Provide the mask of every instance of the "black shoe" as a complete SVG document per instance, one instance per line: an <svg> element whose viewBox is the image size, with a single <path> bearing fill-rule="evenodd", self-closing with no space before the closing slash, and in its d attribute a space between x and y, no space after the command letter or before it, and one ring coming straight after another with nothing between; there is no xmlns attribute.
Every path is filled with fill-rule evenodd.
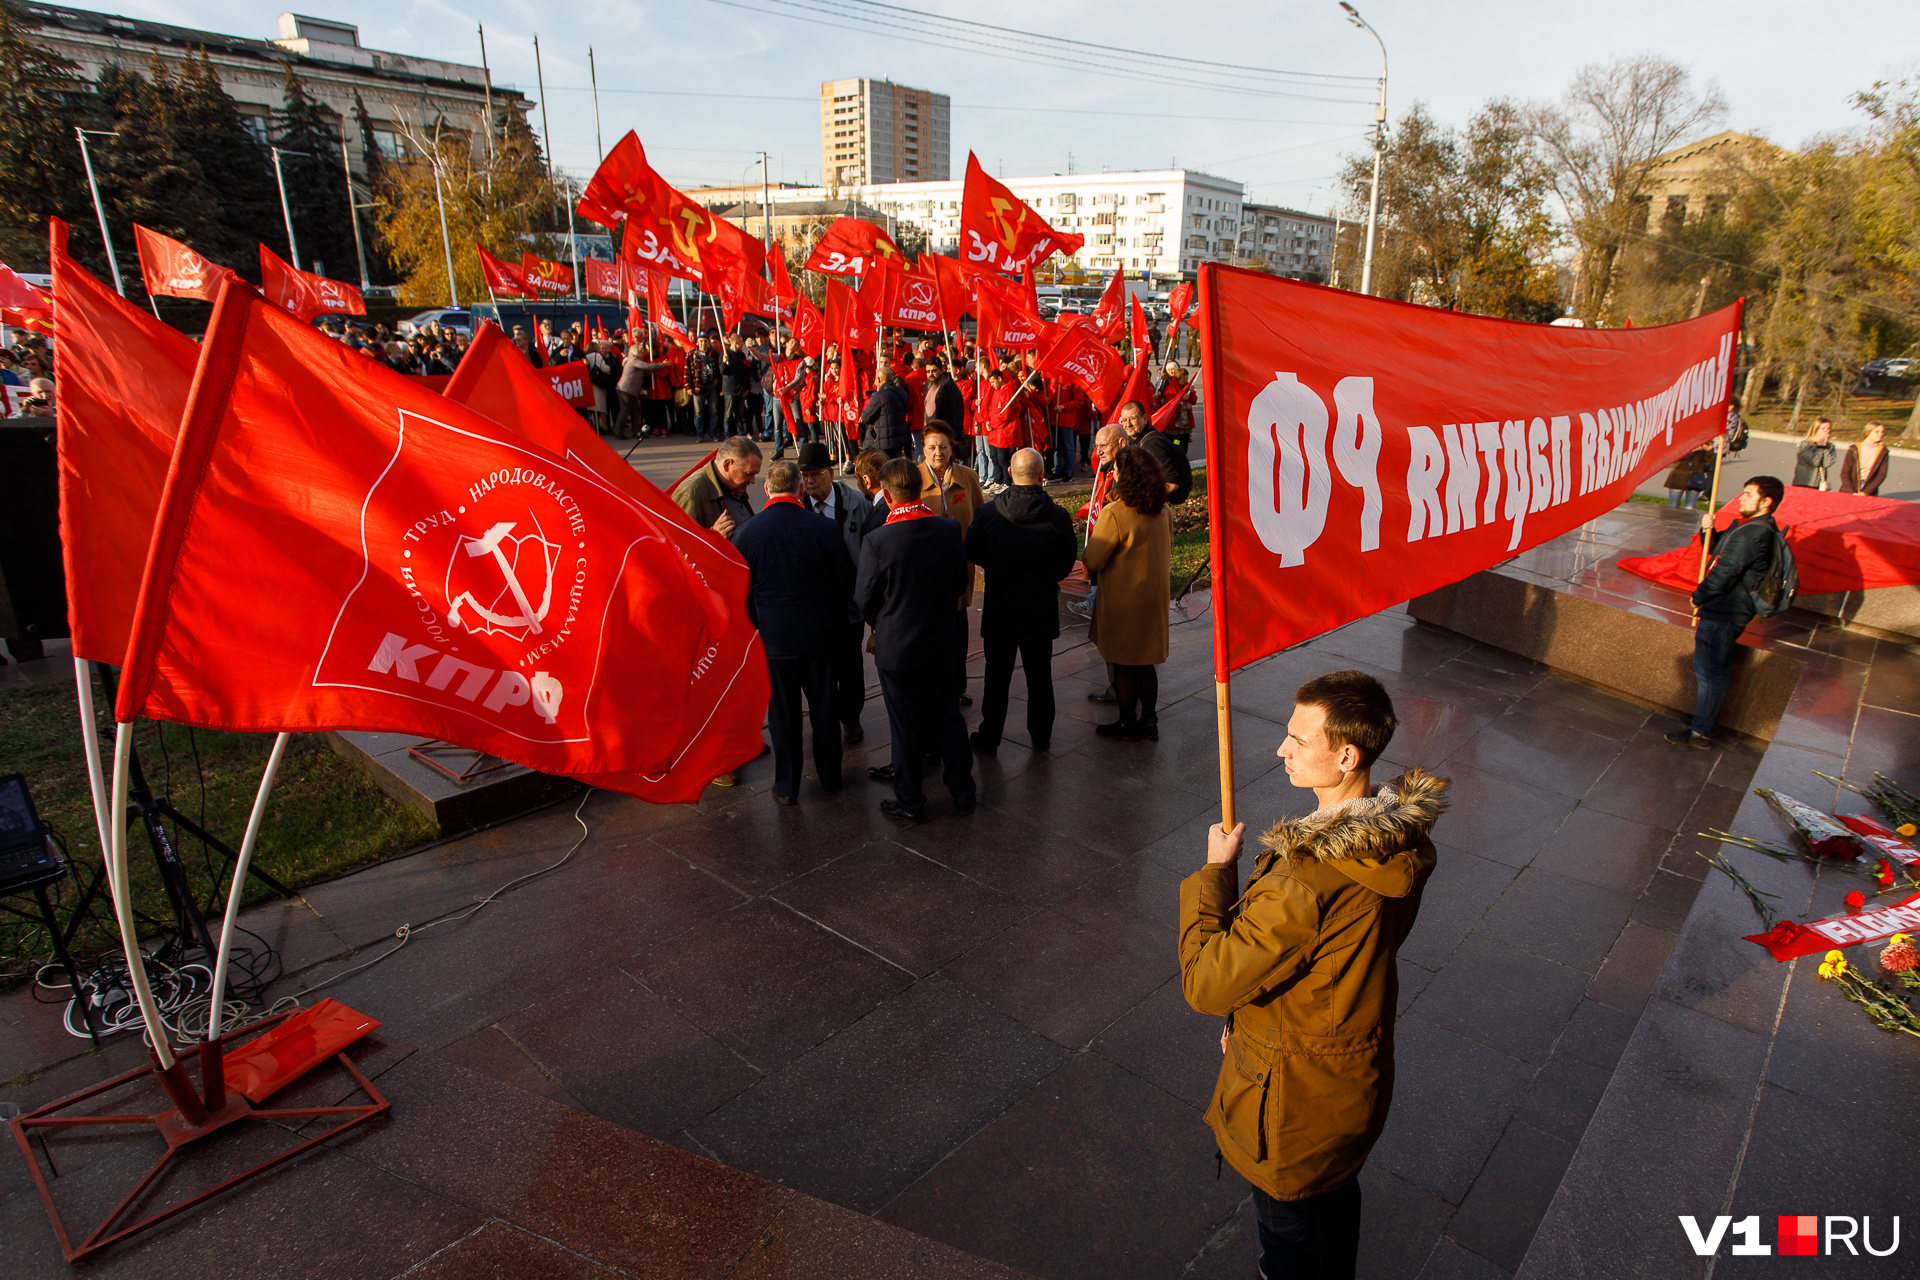
<svg viewBox="0 0 1920 1280"><path fill-rule="evenodd" d="M821 791L827 795L835 795L839 793L843 790L843 783L836 783L830 786L822 782Z"/></svg>
<svg viewBox="0 0 1920 1280"><path fill-rule="evenodd" d="M1712 749L1713 739L1694 732L1689 726L1663 735L1666 741L1673 745L1703 750Z"/></svg>
<svg viewBox="0 0 1920 1280"><path fill-rule="evenodd" d="M997 755L998 740L988 741L981 732L976 731L968 737L969 745L976 751L984 755L993 756Z"/></svg>
<svg viewBox="0 0 1920 1280"><path fill-rule="evenodd" d="M846 726L843 730L843 743L847 745L857 745L864 741L864 731L859 724Z"/></svg>
<svg viewBox="0 0 1920 1280"><path fill-rule="evenodd" d="M786 806L795 806L799 803L797 796L793 797L789 797L781 794L776 791L771 793L775 801L781 805Z"/></svg>
<svg viewBox="0 0 1920 1280"><path fill-rule="evenodd" d="M1032 749L1035 753L1046 754L1050 754L1050 743L1045 741L1040 741L1033 744Z"/></svg>
<svg viewBox="0 0 1920 1280"><path fill-rule="evenodd" d="M1139 736L1144 740L1157 741L1159 736L1157 720L1139 722L1138 727Z"/></svg>
<svg viewBox="0 0 1920 1280"><path fill-rule="evenodd" d="M955 800L955 811L958 816L970 816L975 812L977 805L977 797L969 797L963 800Z"/></svg>
<svg viewBox="0 0 1920 1280"><path fill-rule="evenodd" d="M883 815L901 823L916 824L924 820L924 811L910 810L893 799L880 801L879 808Z"/></svg>
<svg viewBox="0 0 1920 1280"><path fill-rule="evenodd" d="M1117 694L1109 687L1107 690L1101 693L1090 693L1086 696L1088 701L1100 704L1112 704L1117 703Z"/></svg>
<svg viewBox="0 0 1920 1280"><path fill-rule="evenodd" d="M869 767L867 773L870 779L879 782L891 782L894 778L894 770L891 764L888 765Z"/></svg>
<svg viewBox="0 0 1920 1280"><path fill-rule="evenodd" d="M1142 735L1138 723L1124 721L1110 724L1100 724L1095 727L1098 736L1128 740L1138 740Z"/></svg>
<svg viewBox="0 0 1920 1280"><path fill-rule="evenodd" d="M959 695L958 702L961 707L969 707L973 705L973 699L968 695L964 693Z"/></svg>

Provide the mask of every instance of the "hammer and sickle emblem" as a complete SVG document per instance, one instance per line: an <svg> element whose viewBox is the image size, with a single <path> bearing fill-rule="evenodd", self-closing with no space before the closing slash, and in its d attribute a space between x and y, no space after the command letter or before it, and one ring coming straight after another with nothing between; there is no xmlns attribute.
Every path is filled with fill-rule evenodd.
<svg viewBox="0 0 1920 1280"><path fill-rule="evenodd" d="M1016 242L1018 228L1025 223L1028 211L1024 205L1020 205L1020 214L1018 220L1010 220L1007 215L1015 208L1015 204L1004 197L994 196L990 198L991 215L1000 227L1000 241L1010 255Z"/></svg>
<svg viewBox="0 0 1920 1280"><path fill-rule="evenodd" d="M513 532L515 521L495 523L479 537L462 539L462 546L468 556L476 558L491 555L502 575L507 590L519 611L518 616L497 614L480 604L470 592L461 592L450 604L447 617L455 626L464 625L460 615L463 608L470 610L491 628L505 629L526 627L529 634L536 635L542 632L540 624L550 609L552 593L552 573L548 573L543 597L537 610L531 604L514 568L500 546Z"/></svg>

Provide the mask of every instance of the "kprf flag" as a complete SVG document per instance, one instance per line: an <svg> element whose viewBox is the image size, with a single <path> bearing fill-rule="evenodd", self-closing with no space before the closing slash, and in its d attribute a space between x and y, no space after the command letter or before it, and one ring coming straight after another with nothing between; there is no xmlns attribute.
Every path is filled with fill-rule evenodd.
<svg viewBox="0 0 1920 1280"><path fill-rule="evenodd" d="M978 274L972 277L976 313L979 319L980 345L996 348L1035 348L1042 344L1043 323L1029 297L1026 287L993 274Z"/></svg>
<svg viewBox="0 0 1920 1280"><path fill-rule="evenodd" d="M618 300L623 300L625 296L621 286L621 271L616 263L588 258L582 264L584 291L590 296Z"/></svg>
<svg viewBox="0 0 1920 1280"><path fill-rule="evenodd" d="M842 215L830 225L803 264L806 269L834 275L863 275L873 266L903 268L906 264L905 258L898 246L879 225L863 220Z"/></svg>
<svg viewBox="0 0 1920 1280"><path fill-rule="evenodd" d="M1013 273L1033 268L1056 252L1071 256L1083 245L1085 237L1058 231L1003 184L988 176L970 151L961 204L961 262L976 269Z"/></svg>
<svg viewBox="0 0 1920 1280"><path fill-rule="evenodd" d="M1170 322L1168 332L1170 337L1176 333L1186 317L1194 299L1194 284L1190 281L1184 281L1171 291L1169 298Z"/></svg>
<svg viewBox="0 0 1920 1280"><path fill-rule="evenodd" d="M802 345L803 353L818 360L823 354L826 340L824 319L819 309L803 296L796 298L794 306L793 333Z"/></svg>
<svg viewBox="0 0 1920 1280"><path fill-rule="evenodd" d="M610 490L595 473L334 343L231 281L216 300L155 525L115 711L122 723L138 716L248 732L353 728L429 735L555 774L653 774L670 767L703 651L684 566L661 521Z"/></svg>
<svg viewBox="0 0 1920 1280"><path fill-rule="evenodd" d="M946 328L940 305L939 286L930 269L922 272L917 265L911 269L869 271L859 295L865 302L871 289L874 299L872 305L881 327L904 328L928 332L939 332Z"/></svg>
<svg viewBox="0 0 1920 1280"><path fill-rule="evenodd" d="M696 344L695 340L676 318L671 308L667 290L667 274L651 270L647 273L648 287L648 304L651 320L658 329L684 350L692 350Z"/></svg>
<svg viewBox="0 0 1920 1280"><path fill-rule="evenodd" d="M542 372L534 370L493 324L484 325L446 390L446 396L514 430L545 449L591 471L608 489L619 493L658 521L685 570L684 597L676 606L699 632L695 648L704 656L691 673L689 705L668 768L653 775L586 775L584 780L660 803L694 803L711 779L758 755L769 685L763 648L746 610L749 570L729 542L696 525L670 497L627 464L581 417L550 392Z"/></svg>
<svg viewBox="0 0 1920 1280"><path fill-rule="evenodd" d="M584 215L611 227L610 217L624 213L627 225L622 228L622 257L643 267L702 282L705 288L714 290L724 276L761 275L764 267L764 249L760 242L676 190L651 168L636 134L628 132L598 168L577 208Z"/></svg>
<svg viewBox="0 0 1920 1280"><path fill-rule="evenodd" d="M783 251L776 244L768 260L769 300L783 318L788 318L788 313L799 295L791 280Z"/></svg>
<svg viewBox="0 0 1920 1280"><path fill-rule="evenodd" d="M1126 315L1126 304L1128 296L1125 287L1124 272L1115 270L1090 318L1101 337L1109 341L1117 340L1123 333Z"/></svg>
<svg viewBox="0 0 1920 1280"><path fill-rule="evenodd" d="M1051 378L1067 378L1084 388L1098 411L1104 415L1111 410L1127 376L1127 369L1116 350L1100 338L1092 326L1059 327L1056 338L1037 366L1041 374Z"/></svg>
<svg viewBox="0 0 1920 1280"><path fill-rule="evenodd" d="M943 321L943 329L958 329L960 318L972 311L972 291L969 274L958 260L929 252L922 254L916 263L916 269L925 268L935 283L937 298Z"/></svg>
<svg viewBox="0 0 1920 1280"><path fill-rule="evenodd" d="M630 215L623 222L620 237L619 261L624 276L631 280L655 273L699 282L701 278L697 257L690 256L684 261L658 233L657 229Z"/></svg>
<svg viewBox="0 0 1920 1280"><path fill-rule="evenodd" d="M269 300L305 322L327 314L365 315L365 305L359 290L340 281L298 270L261 245L259 249L262 278L262 290Z"/></svg>
<svg viewBox="0 0 1920 1280"><path fill-rule="evenodd" d="M67 252L67 223L50 218L50 253L56 321L61 333L56 396L61 535L73 653L82 658L117 665L124 656L154 521L199 351L190 339L128 302L81 267Z"/></svg>
<svg viewBox="0 0 1920 1280"><path fill-rule="evenodd" d="M1137 297L1129 298L1132 320L1133 346L1133 364L1125 385L1113 404L1109 419L1110 424L1118 424L1120 411L1128 402L1139 401L1144 409L1150 396L1151 386L1148 376L1148 364L1151 353L1150 334L1142 307Z"/></svg>
<svg viewBox="0 0 1920 1280"><path fill-rule="evenodd" d="M216 265L183 243L134 224L136 248L146 291L150 296L169 296L213 300L221 282L231 272Z"/></svg>
<svg viewBox="0 0 1920 1280"><path fill-rule="evenodd" d="M614 230L630 208L643 201L643 189L654 177L637 134L629 130L607 154L586 186L575 208L579 215Z"/></svg>
<svg viewBox="0 0 1920 1280"><path fill-rule="evenodd" d="M855 292L837 280L828 280L825 289L824 327L828 341L838 344L844 357L852 349L871 348L878 337L872 315Z"/></svg>
<svg viewBox="0 0 1920 1280"><path fill-rule="evenodd" d="M500 259L476 242L474 246L489 293L495 296L537 297L532 287L527 281L521 266Z"/></svg>
<svg viewBox="0 0 1920 1280"><path fill-rule="evenodd" d="M1282 648L1487 568L1615 508L1641 483L1723 429L1741 304L1678 324L1625 331L1528 325L1388 301L1208 264L1200 269L1199 311L1209 480L1217 678Z"/></svg>
<svg viewBox="0 0 1920 1280"><path fill-rule="evenodd" d="M542 259L528 252L523 252L521 274L536 296L563 295L572 293L574 286L574 273L572 268L560 262Z"/></svg>

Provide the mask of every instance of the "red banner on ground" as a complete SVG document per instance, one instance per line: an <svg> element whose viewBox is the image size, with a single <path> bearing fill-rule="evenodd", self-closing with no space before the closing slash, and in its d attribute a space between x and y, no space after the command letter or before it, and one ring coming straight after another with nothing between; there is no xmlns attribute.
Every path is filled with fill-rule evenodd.
<svg viewBox="0 0 1920 1280"><path fill-rule="evenodd" d="M1768 933L1743 936L1768 950L1778 962L1820 952L1884 940L1895 934L1920 932L1920 893L1915 893L1898 902L1857 912L1802 924L1781 920Z"/></svg>
<svg viewBox="0 0 1920 1280"><path fill-rule="evenodd" d="M974 154L969 153L961 204L961 261L976 269L1013 273L1036 267L1056 252L1071 256L1085 243L1083 236L1058 231L1003 184L985 173Z"/></svg>
<svg viewBox="0 0 1920 1280"><path fill-rule="evenodd" d="M89 660L116 664L123 660L154 521L200 349L190 339L124 299L85 270L66 251L67 224L50 219L50 247L61 374L56 380L61 539L73 653Z"/></svg>
<svg viewBox="0 0 1920 1280"><path fill-rule="evenodd" d="M330 278L297 270L261 244L259 248L263 292L268 299L303 321L309 322L319 316L329 314L365 315L365 304L358 289Z"/></svg>
<svg viewBox="0 0 1920 1280"><path fill-rule="evenodd" d="M1920 506L1908 501L1789 486L1775 517L1794 556L1800 594L1824 594L1920 584ZM1661 555L1621 559L1619 567L1676 590L1691 593L1700 580L1700 547L1697 540ZM1723 467L1722 493L1744 486L1746 471ZM1730 500L1716 516L1716 527L1725 530L1737 520L1736 502Z"/></svg>
<svg viewBox="0 0 1920 1280"><path fill-rule="evenodd" d="M351 728L416 733L483 750L541 771L577 775L659 773L671 764L704 650L684 566L660 520L607 488L597 475L333 342L236 284L222 288L201 353L156 523L115 711L122 723L138 716L250 732Z"/></svg>
<svg viewBox="0 0 1920 1280"><path fill-rule="evenodd" d="M217 293L220 283L229 272L180 242L135 224L135 241L145 289L149 295L183 297L212 301Z"/></svg>
<svg viewBox="0 0 1920 1280"><path fill-rule="evenodd" d="M1208 264L1200 282L1217 678L1282 648L1487 568L1618 506L1645 479L1723 428L1740 305L1679 324L1627 331L1520 324L1393 302Z"/></svg>

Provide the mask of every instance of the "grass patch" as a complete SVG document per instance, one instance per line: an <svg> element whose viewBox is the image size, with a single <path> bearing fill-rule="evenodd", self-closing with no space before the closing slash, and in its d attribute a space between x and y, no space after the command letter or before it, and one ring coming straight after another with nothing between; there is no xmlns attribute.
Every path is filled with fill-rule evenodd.
<svg viewBox="0 0 1920 1280"><path fill-rule="evenodd" d="M392 801L317 734L299 734L289 740L256 849L254 862L291 886L305 885L433 838L429 819ZM62 681L0 690L0 769L23 772L43 818L64 842L75 873L56 887L63 917L101 861L73 688ZM273 736L197 730L141 720L133 737L152 790L232 847L239 845ZM211 918L220 907L228 880L227 863L186 832L170 833L198 901ZM41 926L10 922L0 928L0 981L16 981L50 958L50 942ZM129 862L136 911L151 921L172 919L144 833L130 831ZM89 922L82 925L72 946L77 960L118 947L104 891ZM106 768L111 766L111 700L96 680L95 698ZM243 902L271 896L261 884L249 883Z"/></svg>
<svg viewBox="0 0 1920 1280"><path fill-rule="evenodd" d="M1902 388L1884 387L1868 392L1850 392L1841 403L1809 401L1803 405L1799 424L1791 433L1802 434L1823 413L1834 421L1833 440L1839 443L1858 442L1864 435L1865 423L1878 420L1886 427L1888 440L1892 442L1902 434L1914 406L1913 388L1909 385ZM1751 411L1742 408L1743 418L1751 430L1788 433L1793 409L1792 400L1766 400Z"/></svg>

